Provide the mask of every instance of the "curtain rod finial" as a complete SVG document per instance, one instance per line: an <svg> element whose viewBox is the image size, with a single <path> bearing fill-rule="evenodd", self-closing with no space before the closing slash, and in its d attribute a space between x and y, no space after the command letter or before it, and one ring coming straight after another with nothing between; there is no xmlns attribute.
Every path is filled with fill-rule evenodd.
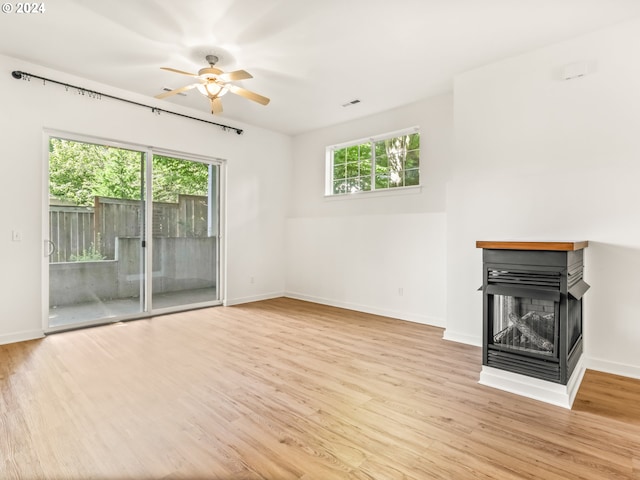
<svg viewBox="0 0 640 480"><path fill-rule="evenodd" d="M21 79L22 77L22 72L18 71L13 71L12 74L13 78L17 79Z"/></svg>

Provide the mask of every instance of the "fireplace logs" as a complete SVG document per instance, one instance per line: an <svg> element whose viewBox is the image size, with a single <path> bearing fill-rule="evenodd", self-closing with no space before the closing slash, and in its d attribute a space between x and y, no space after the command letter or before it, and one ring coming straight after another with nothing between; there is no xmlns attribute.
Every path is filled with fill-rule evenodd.
<svg viewBox="0 0 640 480"><path fill-rule="evenodd" d="M543 317L532 311L521 317L512 312L508 314L508 317L518 331L528 340L544 351L553 352L554 346L554 342L534 331L542 322ZM547 323L547 328L544 329L549 331L550 337L548 338L553 338L553 329L554 315L550 314L547 318L551 321Z"/></svg>

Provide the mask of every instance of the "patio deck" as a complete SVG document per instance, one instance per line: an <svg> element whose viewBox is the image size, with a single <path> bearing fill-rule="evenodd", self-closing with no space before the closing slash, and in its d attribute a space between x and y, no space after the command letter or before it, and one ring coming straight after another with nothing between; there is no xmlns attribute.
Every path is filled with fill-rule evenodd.
<svg viewBox="0 0 640 480"><path fill-rule="evenodd" d="M49 327L72 326L78 324L84 324L88 321L115 318L141 313L140 297L131 297L125 299L103 300L98 299L92 302L53 307L49 311ZM214 302L219 298L216 288L211 287L158 294L154 294L152 298L152 309L157 310L171 307L192 305L207 302Z"/></svg>

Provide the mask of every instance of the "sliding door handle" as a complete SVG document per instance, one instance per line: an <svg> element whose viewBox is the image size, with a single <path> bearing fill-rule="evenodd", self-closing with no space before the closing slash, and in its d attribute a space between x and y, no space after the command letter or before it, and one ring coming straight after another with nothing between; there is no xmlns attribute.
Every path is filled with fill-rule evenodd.
<svg viewBox="0 0 640 480"><path fill-rule="evenodd" d="M45 240L44 243L44 255L45 257L49 257L55 253L56 247L56 246L54 242L50 240Z"/></svg>

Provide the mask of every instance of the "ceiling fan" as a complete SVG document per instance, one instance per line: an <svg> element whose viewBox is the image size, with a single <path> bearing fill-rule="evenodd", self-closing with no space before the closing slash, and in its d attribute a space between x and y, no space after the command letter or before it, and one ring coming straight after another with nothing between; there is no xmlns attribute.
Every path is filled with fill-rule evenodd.
<svg viewBox="0 0 640 480"><path fill-rule="evenodd" d="M218 57L214 55L206 55L206 60L210 66L201 69L195 74L167 67L160 67L164 70L196 78L197 82L172 90L156 95L155 98L161 99L193 89L197 88L199 92L208 97L210 101L212 114L220 114L223 110L221 97L229 92L233 93L266 106L271 100L268 98L233 84L229 82L253 78L252 75L244 70L239 70L226 73L214 66L218 61Z"/></svg>

